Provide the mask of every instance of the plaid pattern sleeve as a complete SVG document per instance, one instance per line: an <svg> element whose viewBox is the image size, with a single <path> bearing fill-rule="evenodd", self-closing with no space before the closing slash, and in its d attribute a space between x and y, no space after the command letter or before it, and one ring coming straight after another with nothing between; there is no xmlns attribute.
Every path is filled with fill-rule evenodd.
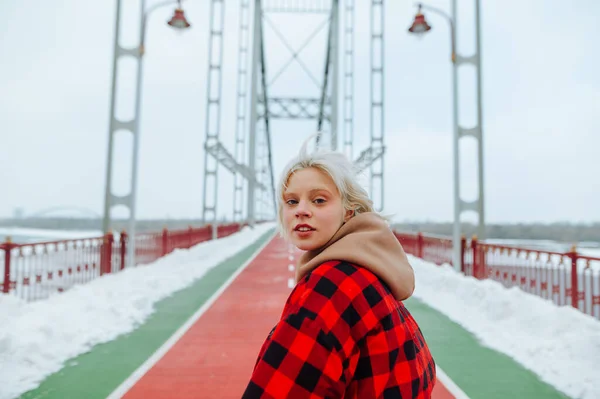
<svg viewBox="0 0 600 399"><path fill-rule="evenodd" d="M420 329L406 308L394 298L387 286L368 270L345 262L331 261L320 265L298 283L287 300L280 320L266 339L259 353L251 379L242 399L267 398L335 398L356 399L430 398L435 380L435 364Z"/></svg>

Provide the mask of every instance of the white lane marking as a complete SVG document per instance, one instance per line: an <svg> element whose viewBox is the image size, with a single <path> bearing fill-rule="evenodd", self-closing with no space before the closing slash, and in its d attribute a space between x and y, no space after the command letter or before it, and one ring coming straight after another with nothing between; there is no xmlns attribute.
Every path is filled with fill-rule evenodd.
<svg viewBox="0 0 600 399"><path fill-rule="evenodd" d="M436 372L437 378L446 388L456 399L470 399L450 378L440 367L436 365Z"/></svg>

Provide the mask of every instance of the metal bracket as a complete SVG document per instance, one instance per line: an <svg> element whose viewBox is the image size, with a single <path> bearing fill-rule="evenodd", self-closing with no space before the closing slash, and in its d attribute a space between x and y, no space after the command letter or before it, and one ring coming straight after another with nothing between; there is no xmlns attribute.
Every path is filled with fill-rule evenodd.
<svg viewBox="0 0 600 399"><path fill-rule="evenodd" d="M460 202L460 207L461 211L472 211L477 212L478 210L479 199L472 201L465 201L461 199Z"/></svg>
<svg viewBox="0 0 600 399"><path fill-rule="evenodd" d="M124 48L119 46L117 52L118 52L118 56L131 56L135 58L139 58L140 54L140 50L139 47Z"/></svg>
<svg viewBox="0 0 600 399"><path fill-rule="evenodd" d="M480 139L481 135L481 130L479 126L475 126L475 127L467 129L460 127L458 132L459 134L459 138L470 136L471 136L477 139Z"/></svg>
<svg viewBox="0 0 600 399"><path fill-rule="evenodd" d="M466 57L464 57L458 54L456 54L456 60L455 62L457 66L463 64L471 64L475 66L477 65L478 57L477 55L473 55Z"/></svg>
<svg viewBox="0 0 600 399"><path fill-rule="evenodd" d="M116 119L114 121L114 131L121 130L128 130L135 134L135 120L124 121L120 121Z"/></svg>
<svg viewBox="0 0 600 399"><path fill-rule="evenodd" d="M111 204L114 206L119 205L123 205L127 206L130 204L131 198L131 194L127 195L123 195L123 196L111 194Z"/></svg>

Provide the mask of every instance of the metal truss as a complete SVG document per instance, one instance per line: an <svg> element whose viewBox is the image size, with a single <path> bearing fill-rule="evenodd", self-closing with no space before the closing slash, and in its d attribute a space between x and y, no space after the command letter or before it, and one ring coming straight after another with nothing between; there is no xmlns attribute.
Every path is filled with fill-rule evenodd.
<svg viewBox="0 0 600 399"><path fill-rule="evenodd" d="M272 180L272 169L270 166L269 148L265 126L265 124L261 124L258 134L257 161L257 176L259 183L263 189L260 190L256 200L256 220L271 220L275 219L276 211L274 204Z"/></svg>
<svg viewBox="0 0 600 399"><path fill-rule="evenodd" d="M254 4L253 21L253 39L251 65L250 111L249 142L249 160L248 165L250 169L255 170L261 159L257 160L258 152L261 145L257 146L257 137L259 132L263 129L266 137L269 137L269 114L267 97L266 72L263 38L262 19L263 12L261 6L261 0L255 0ZM262 200L261 194L256 192L258 185L254 180L248 180L247 207L247 222L252 225L256 220L256 211L260 209L259 199ZM262 101L264 109L264 117L259 119L259 102ZM266 144L270 160L270 138Z"/></svg>
<svg viewBox="0 0 600 399"><path fill-rule="evenodd" d="M337 83L339 64L338 50L339 36L339 4L338 0L333 0L330 17L330 21L323 83L321 89L320 105L317 129L319 133L316 140L318 147L322 146L321 139L324 131L328 132L330 136L330 149L334 151L337 150L337 127L338 105L338 88ZM328 93L331 104L331 111L328 119L325 116L325 102L327 101ZM324 123L328 125L328 129L323 128Z"/></svg>
<svg viewBox="0 0 600 399"><path fill-rule="evenodd" d="M266 12L276 12L299 13L329 13L332 7L331 6L332 0L263 0L263 10Z"/></svg>
<svg viewBox="0 0 600 399"><path fill-rule="evenodd" d="M223 154L222 146L219 142L221 107L221 97L224 21L224 0L212 0L211 7L209 48L207 89L206 118L205 154L204 161L203 208L202 218L204 223L213 223L217 217L218 178L217 177L219 161L225 159L234 159L227 151L224 152L230 156L218 157Z"/></svg>
<svg viewBox="0 0 600 399"><path fill-rule="evenodd" d="M344 119L343 124L343 138L342 151L349 159L353 159L354 106L354 11L354 0L346 0L344 11L344 19L345 25L343 26L344 38L344 45L343 62L344 66L343 85L343 115Z"/></svg>
<svg viewBox="0 0 600 399"><path fill-rule="evenodd" d="M267 98L269 112L268 116L272 119L316 119L319 117L321 100L317 98ZM330 114L330 101L326 99L323 113L325 118L328 119ZM266 111L262 99L259 103L260 107L259 112L259 117L263 118Z"/></svg>
<svg viewBox="0 0 600 399"><path fill-rule="evenodd" d="M248 74L247 68L249 61L248 56L249 40L250 36L249 27L250 12L249 5L249 0L240 0L240 7L239 36L237 94L235 156L235 160L238 165L244 165L246 158L246 137L248 132L246 123ZM234 180L234 206L233 219L237 222L243 220L243 190L245 181L244 176L239 173L235 173Z"/></svg>
<svg viewBox="0 0 600 399"><path fill-rule="evenodd" d="M351 159L353 155L354 125L353 113L354 101L354 0L241 0L239 52L235 157L219 142L220 97L222 61L223 27L214 19L225 14L211 11L209 63L209 83L207 101L205 180L203 217L207 223L216 218L217 192L217 165L221 164L229 171L235 174L234 191L234 219L242 219L244 181L247 183L246 220L251 224L258 218L263 218L276 208L271 140L273 119L317 120L318 145L338 150L338 122L343 129L342 150ZM383 208L383 161L385 150L383 135L383 0L371 0L371 73L370 146L361 152L354 164L358 172L370 169L370 189L377 210ZM303 13L326 14L325 18L299 48L293 48L271 20L279 13ZM269 97L270 88L293 61L299 64L316 87L316 95L296 96L292 93L284 96ZM281 68L267 78L264 33L265 25L276 35L290 52L290 58ZM302 51L324 28L328 28L325 62L321 77L315 77L300 56ZM223 6L224 0L212 0L212 7ZM252 46L247 45L252 19ZM245 111L249 104L249 117L247 122ZM245 68L249 57L249 71ZM321 139L328 136L327 144ZM254 7L250 14L250 1ZM248 84L249 92L244 91Z"/></svg>
<svg viewBox="0 0 600 399"><path fill-rule="evenodd" d="M384 7L383 0L372 0L371 7L371 122L370 128L371 136L371 147L375 152L380 151L384 152ZM370 193L376 210L381 211L384 205L384 156L374 158L370 166Z"/></svg>
<svg viewBox="0 0 600 399"><path fill-rule="evenodd" d="M263 36L264 38L264 33L262 29L262 24L260 24L260 52L261 74L261 80L262 98L265 110L265 115L263 119L265 130L264 130L266 154L266 165L269 169L271 196L273 207L274 209L276 206L274 176L272 156L272 149L271 138L268 96L267 74L266 69L265 50ZM262 190L266 192L266 189Z"/></svg>
<svg viewBox="0 0 600 399"><path fill-rule="evenodd" d="M249 141L251 155L249 165L244 165L245 145L245 79L247 74L242 58L238 70L238 107L236 125L236 153L235 157L229 152L219 140L221 111L222 62L223 58L224 30L224 0L212 0L211 7L208 72L205 149L203 197L203 223L211 223L216 221L218 200L218 164L222 165L234 175L234 217L241 218L241 205L240 200L243 183L242 178L248 182L249 191L257 188L266 189L264 185L257 180L254 164L254 154L256 149L253 131ZM240 23L240 34L247 32L249 27L247 16L242 15ZM247 53L247 40L241 40L239 54ZM260 0L256 0L255 13L260 13ZM242 11L248 11L248 3L242 0ZM259 46L260 41L255 41Z"/></svg>

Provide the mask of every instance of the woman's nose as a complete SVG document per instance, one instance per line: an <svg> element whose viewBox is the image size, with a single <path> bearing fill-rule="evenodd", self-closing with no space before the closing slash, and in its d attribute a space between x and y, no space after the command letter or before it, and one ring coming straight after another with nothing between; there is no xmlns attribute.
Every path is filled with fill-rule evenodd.
<svg viewBox="0 0 600 399"><path fill-rule="evenodd" d="M310 216L310 212L305 202L300 202L297 207L296 210L296 216L298 217L303 216L308 217L306 216Z"/></svg>

